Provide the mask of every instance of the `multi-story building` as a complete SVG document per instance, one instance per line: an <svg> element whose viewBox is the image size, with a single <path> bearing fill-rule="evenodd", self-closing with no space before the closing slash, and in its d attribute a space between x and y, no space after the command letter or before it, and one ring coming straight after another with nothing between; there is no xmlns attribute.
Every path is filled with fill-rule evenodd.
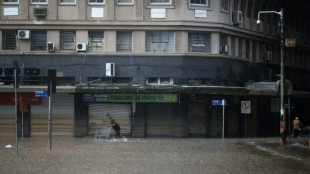
<svg viewBox="0 0 310 174"><path fill-rule="evenodd" d="M285 36L297 39L297 47L285 48L286 93L290 96L287 105L288 120L297 114L306 124L310 122L308 105L310 101L309 89L310 67L309 34L310 24L309 2L297 0L137 0L1 0L0 11L0 96L0 135L15 134L14 97L14 60L20 68L20 79L18 91L18 99L28 99L28 111L22 113L18 111L18 131L23 130L25 136L47 135L48 98L36 98L33 92L47 89L48 70L55 69L57 78L57 92L52 95L53 135L85 136L91 135L107 121L106 115L112 116L121 126L123 135L130 135L143 137L160 136L185 137L191 136L218 137L222 136L222 126L225 122L225 137L240 136L266 136L279 134L279 96L278 83L280 71L280 41L278 32L279 14L261 14L261 25L256 24L259 11L279 11L283 8ZM217 100L227 100L223 115L223 107L216 104ZM241 107L241 101L249 101L247 106Z"/></svg>

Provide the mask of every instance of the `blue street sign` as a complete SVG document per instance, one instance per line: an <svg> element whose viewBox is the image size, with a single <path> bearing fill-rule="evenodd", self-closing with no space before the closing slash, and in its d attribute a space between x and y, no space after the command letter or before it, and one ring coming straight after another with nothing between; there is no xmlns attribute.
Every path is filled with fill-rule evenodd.
<svg viewBox="0 0 310 174"><path fill-rule="evenodd" d="M35 91L35 97L48 97L48 91L46 90L43 90L39 91Z"/></svg>
<svg viewBox="0 0 310 174"><path fill-rule="evenodd" d="M218 106L227 105L227 101L225 100L212 100L212 105L214 106Z"/></svg>

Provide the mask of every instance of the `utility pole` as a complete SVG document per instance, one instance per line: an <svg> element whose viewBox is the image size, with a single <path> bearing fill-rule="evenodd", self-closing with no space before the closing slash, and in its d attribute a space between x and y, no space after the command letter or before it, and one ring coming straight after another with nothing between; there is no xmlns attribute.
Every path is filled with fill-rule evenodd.
<svg viewBox="0 0 310 174"><path fill-rule="evenodd" d="M16 156L18 156L18 125L17 108L17 101L18 103L17 96L17 89L19 86L18 82L19 82L19 66L18 60L13 60L14 68L14 83L15 99L15 119L16 125L15 123L16 139Z"/></svg>
<svg viewBox="0 0 310 174"><path fill-rule="evenodd" d="M286 142L286 126L285 124L286 120L284 102L284 96L285 82L284 57L284 35L283 10L282 8L279 12L275 11L261 11L258 13L258 17L257 24L259 24L261 23L260 18L260 14L265 13L274 13L280 15L280 43L281 51L280 66L281 70L280 79L280 144L285 144Z"/></svg>

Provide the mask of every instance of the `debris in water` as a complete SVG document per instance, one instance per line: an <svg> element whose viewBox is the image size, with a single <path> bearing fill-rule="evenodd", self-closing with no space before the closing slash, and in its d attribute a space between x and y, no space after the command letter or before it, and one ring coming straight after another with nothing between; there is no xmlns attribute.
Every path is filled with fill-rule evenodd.
<svg viewBox="0 0 310 174"><path fill-rule="evenodd" d="M5 148L10 149L13 147L13 146L9 144L10 145L6 145Z"/></svg>

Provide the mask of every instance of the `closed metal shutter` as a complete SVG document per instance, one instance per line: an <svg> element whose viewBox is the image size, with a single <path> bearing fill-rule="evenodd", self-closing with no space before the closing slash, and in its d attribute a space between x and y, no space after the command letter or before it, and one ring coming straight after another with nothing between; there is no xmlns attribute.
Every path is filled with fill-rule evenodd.
<svg viewBox="0 0 310 174"><path fill-rule="evenodd" d="M147 136L163 137L167 136L168 137L174 136L174 132L173 127L174 123L173 116L173 109L172 105L168 104L157 104L153 103L155 104L148 104L147 111Z"/></svg>
<svg viewBox="0 0 310 174"><path fill-rule="evenodd" d="M120 130L121 135L131 135L131 105L129 104L113 104L107 103L101 104L103 103L97 104L93 104L93 103L89 105L89 135L94 135L97 130L107 124L111 122L107 119L107 113L111 114L113 119L118 123L121 128L121 132Z"/></svg>
<svg viewBox="0 0 310 174"><path fill-rule="evenodd" d="M188 117L189 125L189 134L194 135L192 134L201 135L207 135L208 133L208 120L207 113L208 105L206 104L190 104L189 107L189 113Z"/></svg>
<svg viewBox="0 0 310 174"><path fill-rule="evenodd" d="M15 135L15 106L13 105L4 105L0 106L0 135Z"/></svg>
<svg viewBox="0 0 310 174"><path fill-rule="evenodd" d="M52 135L56 135L73 136L74 132L74 97L73 95L63 94L53 94L52 97ZM31 136L47 135L48 133L48 104L49 102L47 97L42 99L42 105L36 105L32 106L31 113Z"/></svg>

